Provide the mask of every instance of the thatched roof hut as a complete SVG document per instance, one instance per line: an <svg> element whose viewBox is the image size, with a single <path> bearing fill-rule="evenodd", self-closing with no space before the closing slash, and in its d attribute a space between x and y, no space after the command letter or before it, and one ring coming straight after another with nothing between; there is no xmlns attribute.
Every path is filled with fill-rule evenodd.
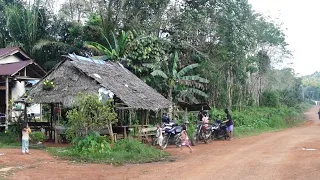
<svg viewBox="0 0 320 180"><path fill-rule="evenodd" d="M29 91L29 95L33 100L34 103L39 103L43 104L50 103L61 103L65 107L72 107L78 94L81 93L93 93L98 94L99 89L102 87L114 93L115 97L119 99L124 106L130 108L156 111L163 109L168 108L169 104L168 100L124 67L119 63L112 62L100 63L80 60L75 56L68 56L66 59L57 65L41 80ZM43 83L46 79L53 81L55 85L54 89L50 90L43 90Z"/></svg>

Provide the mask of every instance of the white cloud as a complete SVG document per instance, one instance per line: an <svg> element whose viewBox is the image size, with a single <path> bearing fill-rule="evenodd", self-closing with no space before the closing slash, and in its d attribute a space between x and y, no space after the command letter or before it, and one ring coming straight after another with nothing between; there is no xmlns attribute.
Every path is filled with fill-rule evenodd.
<svg viewBox="0 0 320 180"><path fill-rule="evenodd" d="M297 73L304 75L311 74L316 71L320 71L320 62L318 59L318 42L320 42L320 27L317 22L318 18L320 16L320 12L318 9L320 2L316 0L306 0L302 2L301 1L287 0L249 0L249 3L251 3L254 9L266 15L270 15L273 19L278 19L279 22L283 22L283 27L288 29L285 32L287 36L287 42L289 43L289 47L293 52L293 58L294 68Z"/></svg>

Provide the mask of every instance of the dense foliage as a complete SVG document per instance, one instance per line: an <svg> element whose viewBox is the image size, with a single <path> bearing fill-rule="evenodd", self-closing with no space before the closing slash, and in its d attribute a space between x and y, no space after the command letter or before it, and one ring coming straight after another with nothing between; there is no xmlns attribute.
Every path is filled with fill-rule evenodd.
<svg viewBox="0 0 320 180"><path fill-rule="evenodd" d="M91 131L98 131L105 127L107 128L112 140L113 140L112 124L117 122L117 115L115 112L112 102L110 99L104 101L99 99L98 95L79 94L75 103L75 107L67 112L68 123L67 124L68 129L67 130L67 138L70 140L88 135Z"/></svg>
<svg viewBox="0 0 320 180"><path fill-rule="evenodd" d="M305 98L316 98L315 91L320 92L317 87L304 84L303 88L292 69L287 68L279 70L273 69L277 64L290 57L284 33L278 23L254 11L247 0L229 0L221 1L211 0L191 1L187 0L177 1L162 0L144 1L109 0L104 1L94 0L71 0L63 2L60 8L56 6L55 1L35 0L32 5L21 0L0 0L0 47L20 46L43 67L48 70L58 63L61 55L73 52L85 56L98 56L105 60L119 61L135 74L175 103L179 101L194 102L208 101L213 107L239 109L247 106L258 105L264 105L263 95L265 91L280 94L279 102L291 107L300 102ZM190 68L190 74L184 76L184 83L177 82L175 73L196 63L198 68ZM199 77L207 79L199 83ZM154 78L155 75L168 78ZM172 57L178 57L174 62Z"/></svg>

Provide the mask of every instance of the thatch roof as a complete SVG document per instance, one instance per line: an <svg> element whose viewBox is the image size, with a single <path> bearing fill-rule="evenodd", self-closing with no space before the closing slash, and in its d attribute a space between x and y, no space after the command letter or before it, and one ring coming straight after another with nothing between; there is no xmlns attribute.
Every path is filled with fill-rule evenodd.
<svg viewBox="0 0 320 180"><path fill-rule="evenodd" d="M34 103L61 103L66 107L72 107L78 93L90 93L98 94L98 90L102 87L106 88L116 95L123 103L129 107L136 109L154 110L155 111L169 107L169 101L164 97L146 84L140 79L120 64L113 62L108 62L104 64L100 64L92 62L84 61L69 57L68 59L61 62L54 68L29 91L29 95L33 100ZM43 82L47 79L51 80L55 83L55 88L48 91L43 89Z"/></svg>

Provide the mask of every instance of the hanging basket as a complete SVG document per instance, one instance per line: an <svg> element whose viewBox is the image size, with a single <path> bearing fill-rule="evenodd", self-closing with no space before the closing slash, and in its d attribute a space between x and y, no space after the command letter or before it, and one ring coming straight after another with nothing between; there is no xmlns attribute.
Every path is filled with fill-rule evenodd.
<svg viewBox="0 0 320 180"><path fill-rule="evenodd" d="M53 81L49 80L45 80L43 83L43 90L50 90L54 89L55 85Z"/></svg>

